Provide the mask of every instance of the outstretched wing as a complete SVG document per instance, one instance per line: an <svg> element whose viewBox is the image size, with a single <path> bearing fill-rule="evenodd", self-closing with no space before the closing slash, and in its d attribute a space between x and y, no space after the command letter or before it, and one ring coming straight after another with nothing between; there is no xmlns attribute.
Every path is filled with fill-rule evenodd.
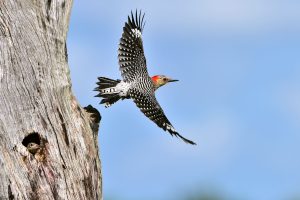
<svg viewBox="0 0 300 200"><path fill-rule="evenodd" d="M178 133L167 118L164 113L162 109L156 99L154 95L148 94L144 94L137 89L130 89L129 94L130 92L130 96L133 100L139 109L151 120L155 123L161 128L169 132L172 136L175 135L176 137L180 137L184 142L195 145L195 144L197 144L192 141L185 138Z"/></svg>
<svg viewBox="0 0 300 200"><path fill-rule="evenodd" d="M135 17L131 11L131 16L132 17L128 16L128 20L123 28L123 32L120 41L118 51L118 57L121 74L124 81L129 82L134 80L139 77L143 74L148 75L146 64L146 59L144 55L143 45L142 38L142 34L145 23L144 22L144 14L142 15L140 10L139 15L136 10Z"/></svg>

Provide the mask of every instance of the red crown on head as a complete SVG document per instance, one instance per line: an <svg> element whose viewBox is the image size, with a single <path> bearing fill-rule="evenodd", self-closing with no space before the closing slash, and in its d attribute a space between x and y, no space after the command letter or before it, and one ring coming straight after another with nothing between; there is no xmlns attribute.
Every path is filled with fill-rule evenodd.
<svg viewBox="0 0 300 200"><path fill-rule="evenodd" d="M154 82L158 82L156 81L158 80L160 76L158 75L156 75L152 77L152 81Z"/></svg>

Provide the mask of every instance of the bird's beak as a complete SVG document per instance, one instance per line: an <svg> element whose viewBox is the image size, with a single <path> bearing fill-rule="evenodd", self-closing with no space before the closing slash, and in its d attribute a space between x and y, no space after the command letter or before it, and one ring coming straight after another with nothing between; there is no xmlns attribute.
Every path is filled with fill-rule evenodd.
<svg viewBox="0 0 300 200"><path fill-rule="evenodd" d="M171 78L167 81L170 82L175 82L180 80L175 79L171 79Z"/></svg>

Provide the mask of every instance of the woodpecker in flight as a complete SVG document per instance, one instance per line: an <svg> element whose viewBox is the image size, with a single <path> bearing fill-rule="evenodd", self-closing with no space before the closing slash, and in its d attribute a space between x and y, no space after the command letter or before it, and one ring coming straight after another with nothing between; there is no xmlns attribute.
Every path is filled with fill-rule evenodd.
<svg viewBox="0 0 300 200"><path fill-rule="evenodd" d="M155 96L155 91L160 87L168 83L178 81L163 75L158 75L151 77L148 75L146 61L144 53L142 38L142 33L145 25L144 20L145 14L136 11L134 15L131 11L131 16L128 16L128 20L123 28L122 36L119 43L118 52L118 58L121 74L123 80L115 80L103 77L98 77L97 87L94 89L100 93L95 96L103 98L99 104L105 104L105 107L109 107L120 99L127 99L131 98L137 106L144 114L146 116L164 130L169 132L172 136L174 135L181 138L185 142L194 145L196 144L192 141L187 139L180 135L175 129L165 115Z"/></svg>

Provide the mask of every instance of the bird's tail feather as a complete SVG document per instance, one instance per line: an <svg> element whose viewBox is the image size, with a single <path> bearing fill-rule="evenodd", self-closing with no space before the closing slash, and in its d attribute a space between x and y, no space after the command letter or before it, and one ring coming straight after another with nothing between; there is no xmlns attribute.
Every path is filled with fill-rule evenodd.
<svg viewBox="0 0 300 200"><path fill-rule="evenodd" d="M116 80L107 78L105 77L98 77L99 82L98 80L97 85L99 86L95 88L94 91L99 91L99 95L98 93L95 97L101 97L103 98L100 103L101 104L105 104L105 107L109 107L110 106L116 102L121 98L118 93L120 92L118 91L117 91L115 87L121 81L118 79Z"/></svg>

